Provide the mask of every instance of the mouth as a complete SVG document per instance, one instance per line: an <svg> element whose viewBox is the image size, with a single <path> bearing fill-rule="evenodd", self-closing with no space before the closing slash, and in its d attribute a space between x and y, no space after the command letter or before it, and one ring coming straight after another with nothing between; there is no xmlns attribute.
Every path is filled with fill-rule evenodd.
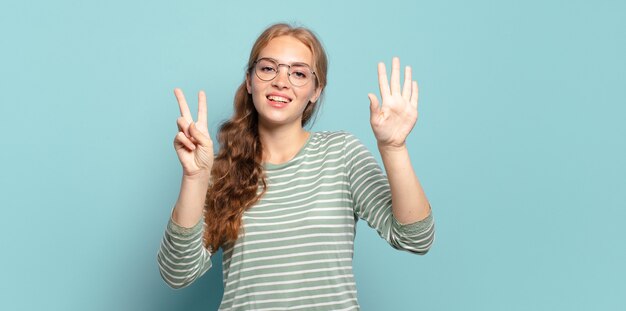
<svg viewBox="0 0 626 311"><path fill-rule="evenodd" d="M272 103L280 105L284 105L290 102L291 102L291 100L290 98L278 95L269 95L265 97Z"/></svg>

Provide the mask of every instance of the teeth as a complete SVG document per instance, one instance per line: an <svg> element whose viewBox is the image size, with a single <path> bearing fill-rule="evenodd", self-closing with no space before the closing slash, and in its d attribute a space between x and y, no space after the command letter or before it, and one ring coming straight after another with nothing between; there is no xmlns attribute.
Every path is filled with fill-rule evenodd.
<svg viewBox="0 0 626 311"><path fill-rule="evenodd" d="M275 101L282 102L289 102L289 100L283 97L277 96L268 96L268 99Z"/></svg>

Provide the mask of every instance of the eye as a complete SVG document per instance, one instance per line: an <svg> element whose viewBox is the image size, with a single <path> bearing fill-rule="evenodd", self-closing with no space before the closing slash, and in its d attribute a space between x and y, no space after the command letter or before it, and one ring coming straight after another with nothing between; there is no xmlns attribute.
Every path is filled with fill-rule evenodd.
<svg viewBox="0 0 626 311"><path fill-rule="evenodd" d="M308 76L307 71L304 69L296 68L292 70L291 74L294 78L301 79L306 79Z"/></svg>
<svg viewBox="0 0 626 311"><path fill-rule="evenodd" d="M261 68L261 71L265 73L271 73L276 71L276 68L272 66L268 66L270 65L266 66L262 66Z"/></svg>

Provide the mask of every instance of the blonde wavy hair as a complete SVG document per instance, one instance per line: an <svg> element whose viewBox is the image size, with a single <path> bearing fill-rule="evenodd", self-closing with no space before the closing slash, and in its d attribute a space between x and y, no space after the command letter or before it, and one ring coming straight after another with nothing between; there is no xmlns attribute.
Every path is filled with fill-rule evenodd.
<svg viewBox="0 0 626 311"><path fill-rule="evenodd" d="M263 150L258 131L258 113L254 106L252 96L247 91L245 78L236 91L234 99L234 112L231 118L223 123L220 127L217 137L220 147L212 168L213 183L207 192L205 204L205 228L204 235L205 247L215 251L224 244L233 242L237 239L241 225L243 213L260 199L267 189L263 165ZM322 45L313 32L306 28L293 26L281 23L272 25L265 30L257 39L252 48L249 58L246 73L247 78L253 73L253 65L262 50L272 39L282 36L290 36L299 40L311 50L314 60L313 69L316 74L316 87L323 89L318 101L308 103L303 113L302 120L303 128L315 114L320 103L327 80L327 57ZM263 187L259 193L259 187Z"/></svg>

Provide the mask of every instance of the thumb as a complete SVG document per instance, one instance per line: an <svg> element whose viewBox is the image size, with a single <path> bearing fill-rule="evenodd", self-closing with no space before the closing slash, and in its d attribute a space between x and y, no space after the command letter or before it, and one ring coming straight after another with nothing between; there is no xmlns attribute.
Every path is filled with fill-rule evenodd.
<svg viewBox="0 0 626 311"><path fill-rule="evenodd" d="M191 122L189 128L189 132L193 138L197 141L199 145L203 146L207 146L208 142L207 138L196 128L195 122Z"/></svg>
<svg viewBox="0 0 626 311"><path fill-rule="evenodd" d="M373 115L377 114L380 108L379 107L379 102L375 94L370 93L369 92L368 97L370 101L370 109L371 115Z"/></svg>

